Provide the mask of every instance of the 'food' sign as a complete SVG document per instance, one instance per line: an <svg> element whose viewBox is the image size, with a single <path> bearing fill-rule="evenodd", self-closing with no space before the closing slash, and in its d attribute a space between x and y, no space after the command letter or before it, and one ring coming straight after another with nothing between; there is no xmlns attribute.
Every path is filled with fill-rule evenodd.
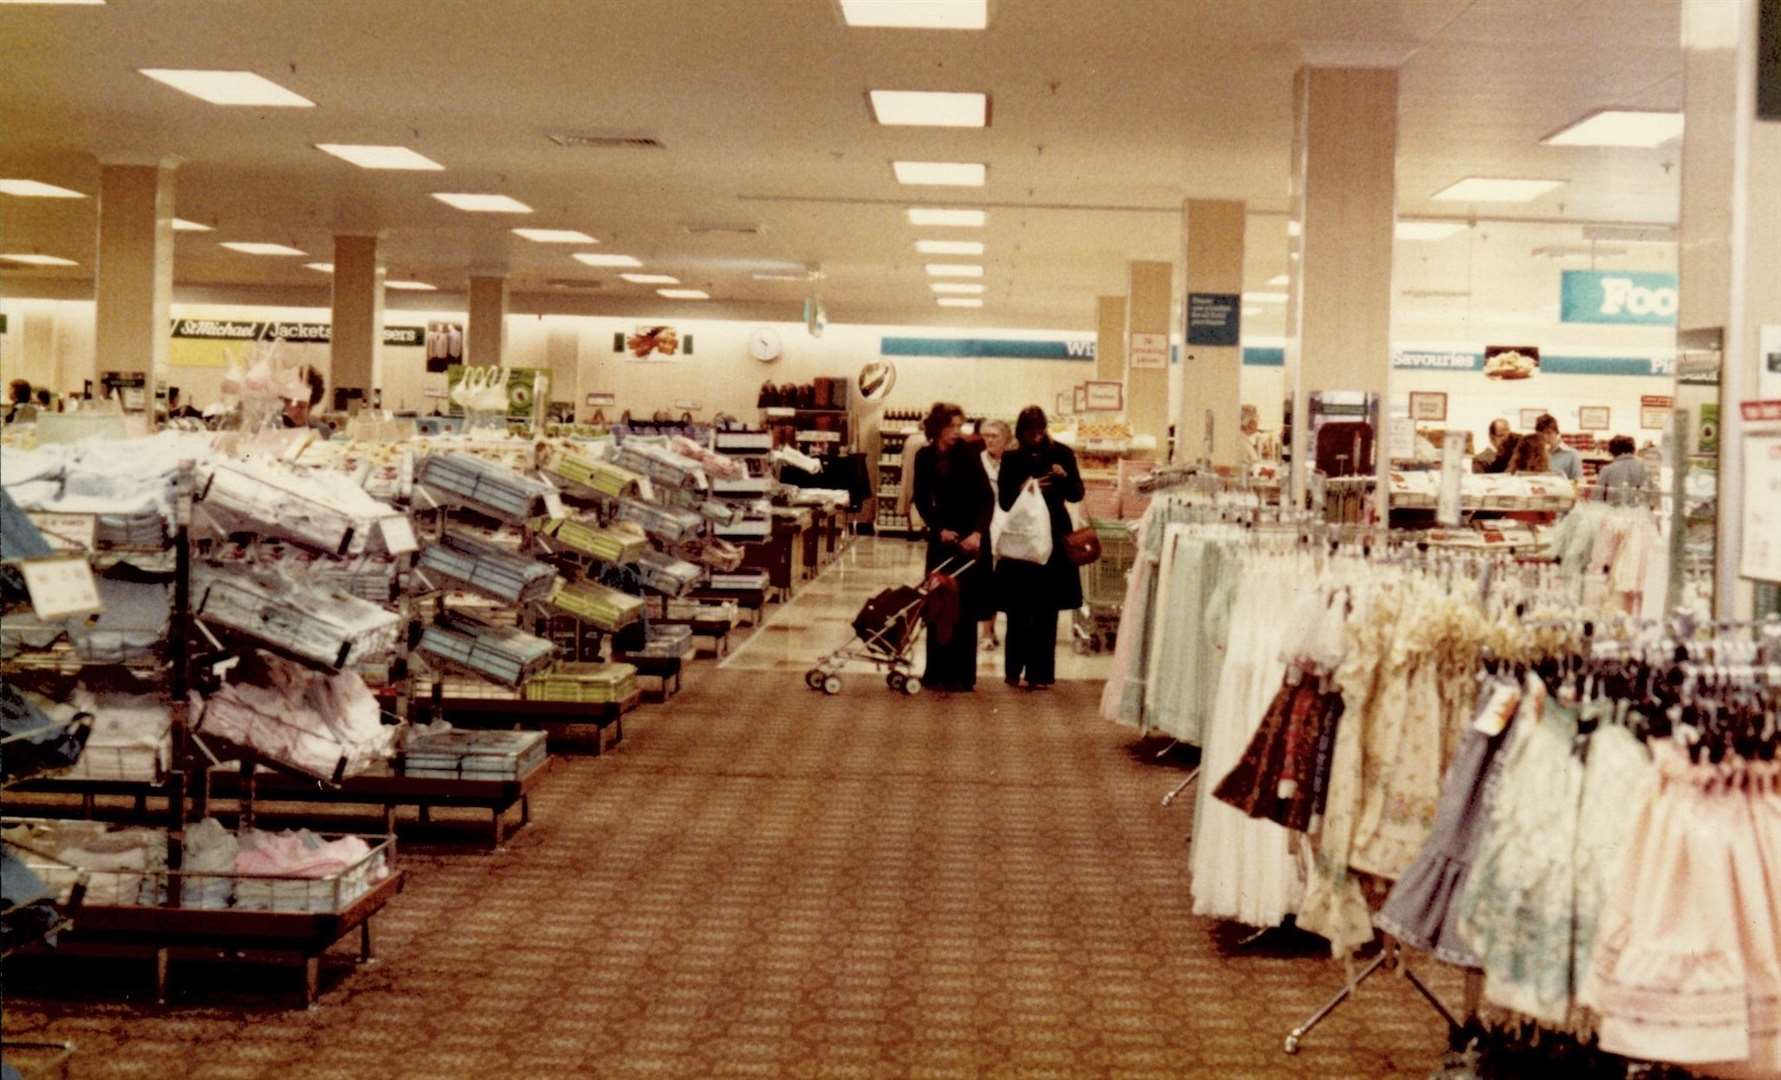
<svg viewBox="0 0 1781 1080"><path fill-rule="evenodd" d="M1676 326L1679 303L1678 280L1676 274L1644 271L1597 271L1575 270L1562 273L1561 318L1563 322L1626 325Z"/></svg>

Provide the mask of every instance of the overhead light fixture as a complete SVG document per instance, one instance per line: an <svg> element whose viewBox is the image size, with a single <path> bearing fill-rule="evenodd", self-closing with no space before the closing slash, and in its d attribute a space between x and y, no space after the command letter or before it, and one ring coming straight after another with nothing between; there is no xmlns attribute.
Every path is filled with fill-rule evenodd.
<svg viewBox="0 0 1781 1080"><path fill-rule="evenodd" d="M965 227L984 227L987 218L986 211L979 209L950 209L919 207L912 207L907 210L907 216L911 225L922 226Z"/></svg>
<svg viewBox="0 0 1781 1080"><path fill-rule="evenodd" d="M967 308L980 308L984 306L984 301L980 298L946 297L937 298L937 304L942 307Z"/></svg>
<svg viewBox="0 0 1781 1080"><path fill-rule="evenodd" d="M925 269L928 275L935 277L953 277L980 278L984 276L984 269L982 265L966 264L927 264Z"/></svg>
<svg viewBox="0 0 1781 1080"><path fill-rule="evenodd" d="M406 147L388 145L343 144L315 144L316 149L340 158L362 168L388 170L427 171L442 171L444 166Z"/></svg>
<svg viewBox="0 0 1781 1080"><path fill-rule="evenodd" d="M695 289L666 288L656 290L657 294L665 298L689 300L706 300L710 298L706 291Z"/></svg>
<svg viewBox="0 0 1781 1080"><path fill-rule="evenodd" d="M414 280L385 280L385 288L403 291L437 291L437 287L431 284Z"/></svg>
<svg viewBox="0 0 1781 1080"><path fill-rule="evenodd" d="M934 293L943 293L972 295L986 293L987 287L979 283L933 282L929 286Z"/></svg>
<svg viewBox="0 0 1781 1080"><path fill-rule="evenodd" d="M574 259L586 265L593 266L630 268L641 267L641 262L632 256L616 254L583 252L572 254Z"/></svg>
<svg viewBox="0 0 1781 1080"><path fill-rule="evenodd" d="M315 103L253 72L246 70L152 69L138 69L143 75L212 104L230 106L286 107L307 108L314 107Z"/></svg>
<svg viewBox="0 0 1781 1080"><path fill-rule="evenodd" d="M531 213L533 208L506 195L481 193L433 193L433 197L455 208L470 212L499 213Z"/></svg>
<svg viewBox="0 0 1781 1080"><path fill-rule="evenodd" d="M1254 304L1277 303L1285 303L1288 299L1288 294L1283 292L1265 291L1247 291L1241 294L1244 301Z"/></svg>
<svg viewBox="0 0 1781 1080"><path fill-rule="evenodd" d="M247 254L266 256L302 256L307 253L295 248L275 243L253 242L224 242L219 245L228 249Z"/></svg>
<svg viewBox="0 0 1781 1080"><path fill-rule="evenodd" d="M986 127L989 119L989 104L987 95L979 92L951 92L871 90L868 96L876 123L890 126Z"/></svg>
<svg viewBox="0 0 1781 1080"><path fill-rule="evenodd" d="M304 264L306 268L329 274L334 273L334 265L330 262L313 262Z"/></svg>
<svg viewBox="0 0 1781 1080"><path fill-rule="evenodd" d="M911 185L952 186L983 186L986 180L987 166L980 163L915 161L892 161L894 175L900 184Z"/></svg>
<svg viewBox="0 0 1781 1080"><path fill-rule="evenodd" d="M1416 241L1438 241L1449 237L1468 228L1464 223L1445 222L1400 221L1395 224L1395 238L1399 240Z"/></svg>
<svg viewBox="0 0 1781 1080"><path fill-rule="evenodd" d="M1565 180L1470 177L1461 180L1432 196L1433 200L1481 203L1523 203L1532 201L1564 185Z"/></svg>
<svg viewBox="0 0 1781 1080"><path fill-rule="evenodd" d="M174 218L172 222L172 229L177 232L204 232L213 231L213 227L208 225L183 219Z"/></svg>
<svg viewBox="0 0 1781 1080"><path fill-rule="evenodd" d="M988 21L987 0L839 0L843 20L851 27L964 30L984 30Z"/></svg>
<svg viewBox="0 0 1781 1080"><path fill-rule="evenodd" d="M1302 226L1300 222L1296 220L1289 220L1287 223L1287 233L1289 237L1299 237L1302 233Z"/></svg>
<svg viewBox="0 0 1781 1080"><path fill-rule="evenodd" d="M0 179L0 194L18 197L70 198L87 198L83 193L55 185L27 179Z"/></svg>
<svg viewBox="0 0 1781 1080"><path fill-rule="evenodd" d="M773 273L755 273L751 275L754 280L774 282L803 282L809 280L809 276L805 274Z"/></svg>
<svg viewBox="0 0 1781 1080"><path fill-rule="evenodd" d="M29 5L46 6L50 5L65 6L103 6L107 0L0 0L0 5L10 4L19 5Z"/></svg>
<svg viewBox="0 0 1781 1080"><path fill-rule="evenodd" d="M1541 144L1563 146L1653 148L1680 137L1684 129L1684 115L1678 111L1620 109L1610 108L1597 111L1543 138Z"/></svg>
<svg viewBox="0 0 1781 1080"><path fill-rule="evenodd" d="M642 273L626 273L619 275L623 280L637 284L670 285L680 285L679 279L670 275Z"/></svg>
<svg viewBox="0 0 1781 1080"><path fill-rule="evenodd" d="M1262 314L1264 310L1261 306L1246 306L1241 307L1241 312L1243 316L1254 316Z"/></svg>
<svg viewBox="0 0 1781 1080"><path fill-rule="evenodd" d="M983 255L985 248L984 242L979 241L925 240L916 240L915 249L918 253L936 255Z"/></svg>
<svg viewBox="0 0 1781 1080"><path fill-rule="evenodd" d="M1270 286L1284 286L1289 284L1289 277L1285 274L1278 274L1266 282Z"/></svg>
<svg viewBox="0 0 1781 1080"><path fill-rule="evenodd" d="M566 229L529 228L514 228L513 232L521 237L530 241L542 243L579 243L598 244L597 239L581 231Z"/></svg>
<svg viewBox="0 0 1781 1080"><path fill-rule="evenodd" d="M0 260L28 265L43 266L73 266L78 265L77 261L55 256L29 253L7 253L0 255Z"/></svg>

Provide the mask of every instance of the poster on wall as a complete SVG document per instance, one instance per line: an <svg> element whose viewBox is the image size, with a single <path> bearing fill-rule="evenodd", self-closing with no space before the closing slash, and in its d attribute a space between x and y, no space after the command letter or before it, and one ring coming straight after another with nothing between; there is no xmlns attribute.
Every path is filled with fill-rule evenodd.
<svg viewBox="0 0 1781 1080"><path fill-rule="evenodd" d="M1093 380L1085 383L1086 403L1084 411L1091 412L1118 412L1124 410L1124 386L1122 382L1114 380Z"/></svg>
<svg viewBox="0 0 1781 1080"><path fill-rule="evenodd" d="M1132 332L1129 337L1128 352L1128 363L1131 368L1140 369L1159 369L1167 367L1169 350L1168 337L1166 333L1152 333Z"/></svg>
<svg viewBox="0 0 1781 1080"><path fill-rule="evenodd" d="M549 371L545 369L521 368L508 368L507 396L508 400L507 416L510 420L531 421L534 417L535 403L541 392L548 395ZM451 388L455 387L470 369L466 364L452 364L445 373L448 401ZM449 416L464 416L464 410L457 402L451 401L447 407Z"/></svg>
<svg viewBox="0 0 1781 1080"><path fill-rule="evenodd" d="M638 325L630 335L614 333L614 352L627 352L631 360L664 362L673 360L682 355L691 355L693 351L693 336L689 334L683 335L672 325L657 324L653 325Z"/></svg>
<svg viewBox="0 0 1781 1080"><path fill-rule="evenodd" d="M1578 430L1594 432L1610 430L1611 424L1611 406L1581 406L1578 413Z"/></svg>
<svg viewBox="0 0 1781 1080"><path fill-rule="evenodd" d="M1640 401L1640 428L1646 430L1664 430L1668 424L1670 411L1674 408L1674 397L1670 395L1642 395Z"/></svg>
<svg viewBox="0 0 1781 1080"><path fill-rule="evenodd" d="M1533 346L1495 346L1485 346L1483 372L1486 377L1494 380L1511 381L1531 378L1538 372L1540 364L1540 349Z"/></svg>
<svg viewBox="0 0 1781 1080"><path fill-rule="evenodd" d="M1421 422L1441 422L1447 419L1447 394L1443 392L1424 392L1412 391L1409 395L1409 406L1408 415L1411 420Z"/></svg>
<svg viewBox="0 0 1781 1080"><path fill-rule="evenodd" d="M426 373L444 375L453 364L462 362L464 353L464 326L459 323L437 321L428 323L425 334L426 354Z"/></svg>

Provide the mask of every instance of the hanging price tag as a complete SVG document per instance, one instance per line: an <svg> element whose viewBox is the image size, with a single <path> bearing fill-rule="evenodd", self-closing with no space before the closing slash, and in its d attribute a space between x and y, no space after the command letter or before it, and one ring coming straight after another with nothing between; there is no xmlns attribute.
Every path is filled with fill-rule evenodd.
<svg viewBox="0 0 1781 1080"><path fill-rule="evenodd" d="M39 618L47 621L95 613L102 609L89 563L83 558L43 558L21 562L20 568L29 592L33 609Z"/></svg>

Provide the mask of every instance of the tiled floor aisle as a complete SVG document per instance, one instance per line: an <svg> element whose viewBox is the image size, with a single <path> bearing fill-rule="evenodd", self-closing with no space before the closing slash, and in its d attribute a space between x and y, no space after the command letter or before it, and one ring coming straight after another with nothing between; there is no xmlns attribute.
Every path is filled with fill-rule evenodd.
<svg viewBox="0 0 1781 1080"><path fill-rule="evenodd" d="M1437 1059L1442 1030L1401 980L1377 978L1291 1058L1280 1038L1340 985L1338 964L1240 943L1241 930L1192 917L1183 840L1190 814L1158 803L1183 772L1094 715L1097 683L1063 682L1051 693L1018 693L991 679L975 695L907 700L862 677L834 698L806 690L792 669L808 662L785 631L767 631L725 671L701 664L673 705L635 712L615 753L558 760L534 800L534 820L499 852L404 853L409 886L379 918L380 962L355 970L346 944L328 956L319 1008L289 1011L297 976L287 969L173 969L175 1003L163 1009L144 1002L145 963L8 971L6 1037L74 1040L73 1077L238 1078L528 1077L1067 1078L1421 1077ZM887 545L862 547L783 619L847 612L881 580L902 580L906 557ZM824 647L833 624L810 619L801 640Z"/></svg>

